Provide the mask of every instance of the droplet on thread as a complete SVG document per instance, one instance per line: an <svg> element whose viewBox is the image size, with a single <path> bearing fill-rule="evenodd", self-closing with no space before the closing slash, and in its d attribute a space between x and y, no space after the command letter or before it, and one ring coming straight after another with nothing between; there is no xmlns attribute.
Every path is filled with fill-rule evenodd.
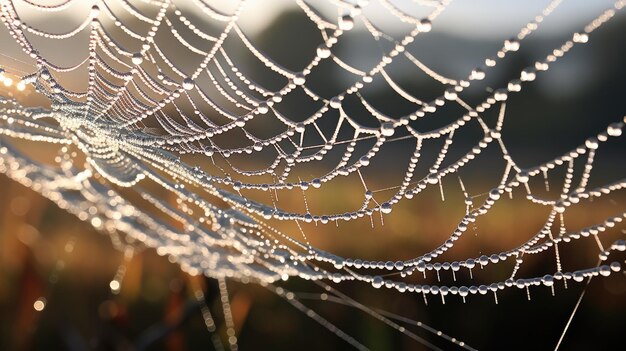
<svg viewBox="0 0 626 351"><path fill-rule="evenodd" d="M485 72L480 68L476 68L474 69L473 69L470 75L470 79L475 80L481 80L485 78Z"/></svg>
<svg viewBox="0 0 626 351"><path fill-rule="evenodd" d="M326 58L330 57L331 53L331 51L329 47L325 44L321 44L317 49L317 53L318 57L322 58Z"/></svg>
<svg viewBox="0 0 626 351"><path fill-rule="evenodd" d="M132 57L132 63L135 65L139 65L143 62L143 58L141 54L142 53L134 53Z"/></svg>
<svg viewBox="0 0 626 351"><path fill-rule="evenodd" d="M295 75L293 79L293 83L300 86L305 84L306 80L306 78L304 74L303 73L299 73Z"/></svg>
<svg viewBox="0 0 626 351"><path fill-rule="evenodd" d="M395 129L393 123L389 122L386 122L381 125L381 134L386 137L394 135L395 131Z"/></svg>
<svg viewBox="0 0 626 351"><path fill-rule="evenodd" d="M183 80L182 85L185 90L191 90L195 87L195 83L192 79L188 77Z"/></svg>
<svg viewBox="0 0 626 351"><path fill-rule="evenodd" d="M519 50L520 46L519 40L512 38L511 39L505 40L504 46L505 50L513 52Z"/></svg>
<svg viewBox="0 0 626 351"><path fill-rule="evenodd" d="M421 32L430 32L432 29L432 22L427 18L425 18L420 20L417 26L417 29Z"/></svg>
<svg viewBox="0 0 626 351"><path fill-rule="evenodd" d="M349 31L350 30L354 27L354 20L352 16L348 14L344 14L339 18L339 22L338 24L340 29L345 31Z"/></svg>

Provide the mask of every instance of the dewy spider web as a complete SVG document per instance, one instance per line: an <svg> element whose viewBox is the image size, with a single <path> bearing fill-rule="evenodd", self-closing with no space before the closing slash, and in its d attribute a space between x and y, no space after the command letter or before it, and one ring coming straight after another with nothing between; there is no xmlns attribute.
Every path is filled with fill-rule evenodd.
<svg viewBox="0 0 626 351"><path fill-rule="evenodd" d="M3 81L18 77L20 90L31 84L49 100L50 108L25 107L13 99L0 99L0 171L36 191L115 239L118 246L148 246L176 261L185 272L219 279L220 292L227 295L225 278L263 284L358 349L367 348L304 305L294 294L273 284L294 277L315 281L327 291L326 299L358 308L418 341L436 347L391 320L401 318L362 305L333 288L342 281L357 281L367 286L444 299L497 292L509 288L528 289L535 284L553 287L555 281L580 282L597 275L607 276L624 268L610 256L626 249L623 239L604 248L599 236L622 222L626 212L608 214L605 220L580 230L567 231L562 216L572 205L622 190L626 185L624 178L590 190L587 185L600 144L622 135L624 121L618 121L563 155L536 166L522 168L509 153L502 136L507 100L577 46L586 43L595 30L613 18L626 2L620 0L508 84L492 91L479 104L470 104L460 96L487 76L500 61L518 51L522 44L562 2L554 1L465 79L452 79L430 69L408 48L429 30L451 1L413 1L411 11L389 0L379 1L388 14L413 29L399 37L382 29L367 14L368 1L328 1L339 13L338 18L326 18L327 3L295 0L298 7L318 29L322 40L306 65L295 71L283 66L259 49L238 23L247 2L142 0L134 4L126 0L89 2L66 0L53 5L31 0L1 2L1 20L27 57L19 63L32 69L26 72L5 67ZM498 150L505 165L499 181L479 204L460 181L467 211L447 240L437 247L411 259L385 262L338 256L311 245L301 229L295 233L282 233L266 223L271 220L324 224L355 220L387 215L403 198L412 199L429 187L439 187L443 196L443 179L454 178L488 148ZM518 188L525 192L528 201L551 209L542 229L527 235L520 245L487 255L450 261L440 258L505 195L511 196ZM322 205L305 196L305 210L282 207L278 194L305 194L324 190L340 178L363 185L361 206L324 212ZM358 68L333 52L355 25L363 28L378 45L379 57L371 67ZM383 189L369 189L374 177L366 172L387 156L392 142L411 144L406 163L397 162L395 171L403 171L400 180ZM408 63L440 85L438 98L417 97L394 80L390 71L397 62ZM575 271L561 264L558 249L591 235L599 245L600 264ZM460 270L514 262L508 279L478 286L457 286L455 274ZM412 112L399 116L386 115L367 99L366 87L380 83L413 105ZM318 67L331 62L352 77L347 86L331 96L323 96L312 83ZM538 277L520 278L516 276L526 257L555 248L557 265L554 270ZM16 139L60 145L55 162L38 162L13 144ZM52 41L71 47L89 48L76 64L58 63L37 46ZM556 199L545 196L531 184L536 177L548 179L564 168L566 176ZM84 14L78 26L62 33L37 19L37 14L61 18L71 12ZM457 135L478 126L481 136L454 159L448 156ZM463 110L453 120L429 129L417 125L449 105ZM239 58L241 52L258 61L273 84L265 82ZM429 286L409 279L415 271L425 274L435 270L440 283ZM229 336L234 335L228 298L222 299ZM419 326L460 346L472 348L419 322ZM305 101L297 113L285 106L295 96ZM203 312L209 330L216 330L207 308ZM360 115L347 108L349 100L361 106ZM498 110L495 124L483 116L492 110ZM411 14L414 10L429 11L421 18ZM229 346L235 350L238 341L231 336ZM438 275L449 270L454 280ZM124 272L115 278L117 290Z"/></svg>

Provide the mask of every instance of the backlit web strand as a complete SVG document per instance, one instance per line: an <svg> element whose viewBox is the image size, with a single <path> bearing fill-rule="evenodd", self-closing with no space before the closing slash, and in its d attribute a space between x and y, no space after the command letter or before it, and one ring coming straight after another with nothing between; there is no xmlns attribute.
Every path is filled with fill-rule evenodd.
<svg viewBox="0 0 626 351"><path fill-rule="evenodd" d="M486 78L498 63L516 52L562 1L553 1L481 66L460 79L447 77L424 64L409 46L429 32L450 1L417 1L413 5L430 11L423 17L414 17L389 0L379 1L388 14L413 28L400 36L384 32L367 14L367 1L330 2L339 14L337 19L325 17L325 12L305 0L294 1L301 12L316 25L322 40L308 64L294 72L265 54L238 21L248 5L243 1L226 8L200 0L183 5L173 1L96 1L86 9L83 1L69 0L53 6L27 1L2 1L0 18L13 38L30 60L30 74L8 68L3 74L19 75L21 85L32 85L50 101L50 109L30 108L4 97L0 101L0 172L35 190L98 229L112 234L124 233L132 243L153 248L178 263L185 272L219 278L221 291L227 292L224 277L264 284L357 348L363 346L279 288L271 284L294 277L321 282L359 281L373 287L440 296L443 302L448 295L494 294L506 288L553 287L555 280L582 282L584 278L623 271L620 262L609 260L614 252L626 250L623 239L603 248L601 240L604 231L621 223L626 216L623 209L588 227L571 231L564 226L563 215L572 204L608 196L626 187L625 178L591 189L587 186L600 144L621 136L625 121L618 121L565 154L533 167L522 168L509 153L502 134L509 96L518 92L576 47L587 42L594 31L615 16L626 3L620 0L501 88L494 89L478 104L467 103L461 95L471 86ZM321 224L387 215L403 199L412 199L427 188L439 186L444 197L443 178L456 175L488 148L496 148L505 165L500 178L480 204L459 182L466 199L466 212L451 235L439 247L409 259L383 262L338 256L311 246L304 235L279 232L264 221L272 219ZM527 235L520 245L498 252L452 261L439 259L479 218L488 214L496 202L521 188L528 202L551 209L541 230ZM307 191L325 188L340 177L363 184L361 207L320 214L306 198ZM384 157L386 148L394 142L412 143L408 162L395 169L403 175L398 183L383 189L368 189L369 177L362 175ZM360 68L337 55L335 49L358 25L378 44L380 59L370 67ZM562 267L558 249L591 235L599 245L601 265L581 269ZM440 86L438 98L428 99L414 95L393 78L390 69L402 59ZM34 37L50 41L88 43L87 57L74 64L56 63L39 53ZM455 275L460 270L499 264L515 262L508 279L478 286L458 286ZM308 81L325 61L330 61L352 79L346 89L333 96L323 96ZM379 82L415 107L413 111L398 117L384 114L367 98L366 88ZM76 27L59 34L30 24L26 9L55 16L71 11L86 13ZM538 277L517 278L525 257L555 248L558 263L554 271ZM54 165L37 163L11 143L15 139L62 145ZM256 81L226 43L235 43L268 71L281 86L274 90ZM565 178L557 199L543 197L530 184L534 177L549 177L565 169ZM281 105L297 93L317 108L303 118L282 113ZM427 130L417 126L419 120L431 118L448 105L464 110L453 120ZM454 160L448 154L460 134L476 126L483 135ZM305 194L306 211L279 207L278 190ZM400 328L390 317L362 306L337 292L330 299L366 311L391 327ZM435 270L439 285L416 284L405 279L417 270L424 275ZM271 137L260 137L254 126L259 119L281 126ZM348 100L357 102L377 126L367 125L346 106ZM164 44L165 37L189 58L183 65ZM302 179L299 168L320 163L319 174ZM76 90L69 77L81 72L87 88ZM422 153L437 144L433 163L423 165ZM483 116L493 108L499 111L494 126ZM190 5L203 14L204 24L191 17ZM129 191L141 200L141 205L124 197ZM267 194L262 202L252 192ZM574 169L582 164L583 172L575 176ZM146 183L156 184L161 191L155 192ZM228 299L223 311L230 316ZM235 336L228 345L236 350ZM323 127L336 118L333 128ZM226 325L234 334L231 318ZM416 172L426 166L428 173Z"/></svg>

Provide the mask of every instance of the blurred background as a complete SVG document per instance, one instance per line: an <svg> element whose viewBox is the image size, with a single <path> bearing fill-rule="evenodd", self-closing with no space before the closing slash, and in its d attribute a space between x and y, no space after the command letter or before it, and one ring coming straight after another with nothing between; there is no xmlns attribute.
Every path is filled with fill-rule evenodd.
<svg viewBox="0 0 626 351"><path fill-rule="evenodd" d="M201 287L212 310L220 311L219 291L214 280L184 275L175 265L151 250L139 251L126 260L106 236L26 188L0 174L0 350L211 350L211 334L207 331L194 292ZM605 130L607 125L624 119L626 99L626 17L622 13L591 36L590 42L575 49L509 99L503 134L509 151L521 165L531 166L551 159L581 144L587 137ZM478 349L553 349L585 285L555 286L555 297L547 287L532 288L530 302L524 290L508 289L499 293L497 305L492 295L470 297L465 304L452 297L445 302L430 298L427 305L421 295L370 289L359 284L341 283L334 287L372 309L379 308L421 321ZM445 242L465 211L462 193L452 185L446 187L446 201L440 199L439 189L429 189L410 201L404 199L385 220L384 226L377 222L372 229L369 218L328 226L303 225L312 245L342 256L387 261L413 258ZM546 1L505 2L457 0L434 22L433 31L411 44L410 51L430 68L447 76L462 78L500 48L503 40L513 36L546 5ZM241 350L349 350L349 345L263 287L229 281L232 311ZM308 18L289 1L256 1L251 2L239 21L242 28L266 54L284 66L297 71L310 60L320 42L319 32ZM612 349L621 342L626 315L626 281L622 273L591 281L562 344L562 350ZM524 41L521 51L501 62L480 86L463 94L466 101L479 102L489 90L504 86L524 68L532 65L613 3L609 1L565 1L536 34ZM550 209L528 204L521 192L501 202L472 228L474 235L459 242L444 259L453 260L499 252L522 243L542 226ZM327 301L311 300L303 293L300 300L373 350L420 350L426 348L405 335L354 309ZM625 211L624 192L594 202L575 205L566 214L567 229L576 230ZM592 173L591 187L623 179L626 170L624 138L602 144ZM491 188L501 174L501 155L486 153L477 164L461 172L466 188L478 198ZM371 35L357 25L333 50L336 55L358 67L368 67L374 60ZM320 211L329 211L360 203L362 185L356 181L333 184L308 199L320 205ZM415 67L397 64L388 73L405 89L426 100L442 93L442 87L415 73ZM390 116L399 116L413 108L377 79L363 94ZM331 97L354 78L336 66L320 66L309 82L321 95ZM578 241L562 251L563 264L573 270L594 265L599 251L591 238ZM29 68L3 27L0 31L0 65L10 72L29 72ZM263 84L272 85L272 78L243 48L227 43L230 53ZM555 272L555 254L535 255L524 264L520 276L529 277ZM400 161L392 157L380 162L371 177L374 188L383 189ZM506 278L510 271L500 267L475 272L475 281L460 273L459 284L478 284ZM1 95L15 97L27 105L46 104L34 91L11 85L0 88ZM373 1L366 14L392 34L404 33L407 27L380 15L380 3ZM310 283L293 279L282 284L289 290L320 295L321 290ZM454 345L418 328L406 327L443 349L454 349ZM623 223L602 234L605 246L625 236ZM119 292L108 285L122 264L126 273ZM301 194L281 198L285 208L301 206ZM65 19L38 18L44 24L81 19L81 12L72 13ZM269 223L290 234L298 229L289 223ZM474 144L474 134L454 139L460 146ZM300 103L285 103L285 113L296 116ZM216 312L219 334L225 337L224 319ZM549 179L556 190L563 177L558 172ZM388 153L401 152L407 145L392 144ZM332 14L333 9L318 1L320 11ZM442 123L435 119L422 125L430 129ZM198 12L186 14L198 22L204 21ZM421 282L437 282L431 274ZM347 101L344 108L358 110Z"/></svg>

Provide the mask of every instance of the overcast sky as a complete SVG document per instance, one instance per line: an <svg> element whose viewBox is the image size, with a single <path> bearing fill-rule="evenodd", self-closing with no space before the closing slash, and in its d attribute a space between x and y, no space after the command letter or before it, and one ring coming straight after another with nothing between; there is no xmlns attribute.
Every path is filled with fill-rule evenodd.
<svg viewBox="0 0 626 351"><path fill-rule="evenodd" d="M435 22L434 30L453 34L478 38L495 38L502 39L503 35L517 33L524 25L541 12L544 7L549 4L550 0L453 0L448 7ZM608 0L565 0L543 25L537 35L552 35L556 33L571 32L581 28L588 22L604 10L612 6L614 1ZM282 11L291 7L295 8L294 0L251 0L247 5L242 17L242 26L251 31L256 31L264 28ZM308 2L330 17L337 11L333 9L332 1L309 0ZM367 16L374 17L381 13L390 12L382 7L378 0L369 0ZM415 8L414 0L397 0L392 2L405 9ZM392 21L400 22L395 18L389 16L379 18L392 27L396 25Z"/></svg>

